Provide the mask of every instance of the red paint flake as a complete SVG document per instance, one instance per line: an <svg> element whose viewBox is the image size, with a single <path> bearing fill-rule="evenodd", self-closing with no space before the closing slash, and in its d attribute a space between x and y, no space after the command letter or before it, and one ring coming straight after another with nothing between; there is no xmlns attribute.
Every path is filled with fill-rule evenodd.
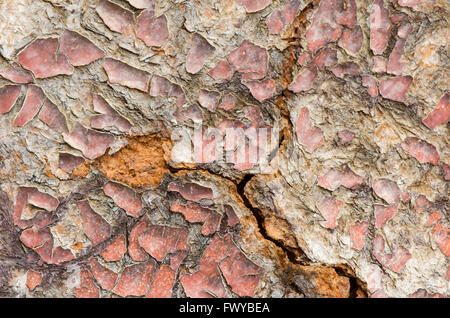
<svg viewBox="0 0 450 318"><path fill-rule="evenodd" d="M93 99L94 111L101 113L101 115L97 115L92 118L91 123L92 128L99 129L103 129L107 130L116 129L122 132L129 132L132 126L129 121L124 118L107 103L104 98L97 94L93 94Z"/></svg>
<svg viewBox="0 0 450 318"><path fill-rule="evenodd" d="M357 26L351 29L347 29L343 31L342 36L338 42L338 45L343 48L348 52L352 53L353 54L357 54L360 50L362 46L363 36L362 30L360 26Z"/></svg>
<svg viewBox="0 0 450 318"><path fill-rule="evenodd" d="M122 235L117 236L110 244L106 246L105 250L103 251L101 255L105 260L109 262L113 261L117 261L121 259L126 252L127 251L126 240L125 235L121 234Z"/></svg>
<svg viewBox="0 0 450 318"><path fill-rule="evenodd" d="M75 156L68 153L59 153L58 165L64 172L69 173L70 173L76 168L85 162L85 159L81 157Z"/></svg>
<svg viewBox="0 0 450 318"><path fill-rule="evenodd" d="M309 111L306 106L300 109L298 118L296 122L296 129L297 139L299 143L305 146L307 151L311 153L317 148L321 146L324 142L322 130L318 127L312 125L309 115Z"/></svg>
<svg viewBox="0 0 450 318"><path fill-rule="evenodd" d="M131 189L118 183L108 182L104 185L103 189L106 195L112 198L115 204L126 211L127 214L133 217L137 217L140 213L143 208L141 198Z"/></svg>
<svg viewBox="0 0 450 318"><path fill-rule="evenodd" d="M339 142L342 146L343 145L347 144L351 142L355 136L355 133L352 132L348 130L343 130L338 132Z"/></svg>
<svg viewBox="0 0 450 318"><path fill-rule="evenodd" d="M449 264L446 274L446 279L450 281L450 266Z"/></svg>
<svg viewBox="0 0 450 318"><path fill-rule="evenodd" d="M131 88L134 88L144 92L148 92L150 77L152 77L148 73L133 67L127 64L115 59L109 58L105 58L103 65L106 72L111 83L118 84Z"/></svg>
<svg viewBox="0 0 450 318"><path fill-rule="evenodd" d="M86 270L83 270L80 274L80 279L81 279L79 287L75 289L75 297L78 298L98 298L99 296L99 291L98 287L94 284L94 281L91 274Z"/></svg>
<svg viewBox="0 0 450 318"><path fill-rule="evenodd" d="M378 234L375 235L373 246L373 254L380 263L384 266L390 269L395 272L400 273L406 263L411 257L411 255L407 249L401 246L396 251L391 254L384 255L385 242L382 236Z"/></svg>
<svg viewBox="0 0 450 318"><path fill-rule="evenodd" d="M63 74L70 75L73 73L73 67L69 64L65 55L57 51L58 49L59 43L57 38L48 38L44 39L36 39L20 53L18 55L18 61L25 69L29 70L34 74L36 78L45 78Z"/></svg>
<svg viewBox="0 0 450 318"><path fill-rule="evenodd" d="M4 77L6 79L19 84L24 84L29 83L33 81L33 77L29 72L22 69L15 62L13 65L5 69L1 70L0 71L0 76Z"/></svg>
<svg viewBox="0 0 450 318"><path fill-rule="evenodd" d="M439 165L439 156L437 151L435 147L431 144L425 141L415 137L407 137L401 146L407 152L416 159L417 159L419 163L429 163L435 165Z"/></svg>
<svg viewBox="0 0 450 318"><path fill-rule="evenodd" d="M434 240L435 240L443 254L447 257L450 257L450 229L443 226L442 222L437 222L434 227L432 231L432 236Z"/></svg>
<svg viewBox="0 0 450 318"><path fill-rule="evenodd" d="M227 111L228 110L230 110L234 108L236 102L235 97L231 94L226 94L222 99L220 104L218 107Z"/></svg>
<svg viewBox="0 0 450 318"><path fill-rule="evenodd" d="M336 190L341 185L349 189L354 189L360 187L364 182L364 178L361 177L353 172L347 165L342 165L339 169L335 168L330 169L326 174L318 178L318 185L322 187L331 191Z"/></svg>
<svg viewBox="0 0 450 318"><path fill-rule="evenodd" d="M59 201L51 195L34 190L29 192L27 202L37 207L42 208L50 212L56 210L56 209L59 205Z"/></svg>
<svg viewBox="0 0 450 318"><path fill-rule="evenodd" d="M88 201L84 200L77 203L82 218L84 231L87 237L92 241L93 245L97 245L110 237L111 233L111 228L109 224L98 214L91 208Z"/></svg>
<svg viewBox="0 0 450 318"><path fill-rule="evenodd" d="M272 0L236 0L236 2L243 6L244 6L245 10L250 13L259 11L265 8L271 4L272 2Z"/></svg>
<svg viewBox="0 0 450 318"><path fill-rule="evenodd" d="M425 226L428 227L432 225L437 221L439 221L442 217L442 216L441 212L437 211L432 211L429 216L429 218Z"/></svg>
<svg viewBox="0 0 450 318"><path fill-rule="evenodd" d="M450 166L448 164L444 163L443 162L442 166L444 177L444 179L448 181L449 179L450 181Z"/></svg>
<svg viewBox="0 0 450 318"><path fill-rule="evenodd" d="M154 278L149 292L146 296L146 298L171 298L172 293L172 289L174 285L175 281L175 272L167 265L161 265L160 269L156 273Z"/></svg>
<svg viewBox="0 0 450 318"><path fill-rule="evenodd" d="M96 280L100 286L102 288L106 290L111 290L114 286L118 276L117 274L105 267L100 264L96 258L92 258L88 263L91 272Z"/></svg>
<svg viewBox="0 0 450 318"><path fill-rule="evenodd" d="M267 79L266 80L260 81L244 81L242 82L250 91L253 97L260 102L261 102L274 96L275 94L275 83L273 80Z"/></svg>
<svg viewBox="0 0 450 318"><path fill-rule="evenodd" d="M373 59L372 72L378 73L382 73L386 72L387 68L387 61L384 57L380 56L374 56Z"/></svg>
<svg viewBox="0 0 450 318"><path fill-rule="evenodd" d="M412 8L413 7L421 3L423 1L421 0L398 0L398 4L401 6L404 6Z"/></svg>
<svg viewBox="0 0 450 318"><path fill-rule="evenodd" d="M332 0L325 0L320 2L319 7L316 12L312 21L311 25L306 33L306 38L308 45L309 51L315 52L322 47L328 43L337 41L341 35L342 27L337 23L335 19L335 15L337 10L337 2Z"/></svg>
<svg viewBox="0 0 450 318"><path fill-rule="evenodd" d="M20 236L20 239L23 244L28 247L33 249L38 247L42 245L47 242L51 242L51 245L53 245L53 239L50 230L47 228L42 229L38 229L34 227L33 227L23 231Z"/></svg>
<svg viewBox="0 0 450 318"><path fill-rule="evenodd" d="M16 102L20 94L21 90L21 86L19 85L6 85L2 87L0 87L0 114L4 114L9 112L12 108Z"/></svg>
<svg viewBox="0 0 450 318"><path fill-rule="evenodd" d="M284 27L284 20L283 22L282 14L280 10L275 10L266 20L266 24L268 28L269 34L279 34Z"/></svg>
<svg viewBox="0 0 450 318"><path fill-rule="evenodd" d="M221 61L217 63L215 67L208 72L208 76L209 74L213 79L218 80L222 79L229 80L232 78L234 72L231 67L227 62L228 61Z"/></svg>
<svg viewBox="0 0 450 318"><path fill-rule="evenodd" d="M376 228L380 228L389 220L395 216L398 212L398 208L397 204L395 204L387 207L380 205L375 205L374 208L375 226Z"/></svg>
<svg viewBox="0 0 450 318"><path fill-rule="evenodd" d="M212 189L205 187L195 183L180 184L176 182L171 182L168 186L168 191L173 191L178 192L187 200L194 201L198 201L202 199L213 199L213 193Z"/></svg>
<svg viewBox="0 0 450 318"><path fill-rule="evenodd" d="M373 190L377 196L381 198L387 202L389 204L399 203L401 196L401 191L396 182L395 182L391 180L382 178L383 179L376 179L373 184Z"/></svg>
<svg viewBox="0 0 450 318"><path fill-rule="evenodd" d="M217 229L217 223L216 228L212 233L205 234L204 232L209 232L208 227L214 224L209 224L215 220L216 212L210 209L202 207L200 204L193 202L187 202L186 204L182 204L179 202L172 202L170 209L171 212L177 212L183 214L186 220L191 223L198 223L208 222L208 225L205 223L202 229L202 234L207 235L214 233ZM220 222L220 214L219 216L219 224Z"/></svg>
<svg viewBox="0 0 450 318"><path fill-rule="evenodd" d="M317 76L317 71L315 67L310 67L300 73L288 87L289 90L295 93L297 93L311 89L313 85L314 81Z"/></svg>
<svg viewBox="0 0 450 318"><path fill-rule="evenodd" d="M52 103L49 99L45 99L44 103L38 117L39 119L52 129L60 133L68 133L68 130L65 116L61 113L56 105Z"/></svg>
<svg viewBox="0 0 450 318"><path fill-rule="evenodd" d="M188 252L186 251L178 251L174 253L173 253L170 258L170 266L173 271L176 271L179 267L188 254Z"/></svg>
<svg viewBox="0 0 450 318"><path fill-rule="evenodd" d="M394 24L398 24L400 22L404 21L408 19L408 15L402 12L398 13L395 13L390 16L391 20Z"/></svg>
<svg viewBox="0 0 450 318"><path fill-rule="evenodd" d="M74 256L70 250L61 248L60 245L53 250L52 259L51 263L54 264L58 265L62 263L70 261L74 259Z"/></svg>
<svg viewBox="0 0 450 318"><path fill-rule="evenodd" d="M211 111L214 112L217 107L219 103L220 95L220 93L213 91L201 90L199 94L198 101L202 107L206 108Z"/></svg>
<svg viewBox="0 0 450 318"><path fill-rule="evenodd" d="M398 76L400 77L388 78L384 79L380 81L379 90L381 95L385 98L400 102L404 102L404 97L412 81L412 77L408 76Z"/></svg>
<svg viewBox="0 0 450 318"><path fill-rule="evenodd" d="M305 66L309 64L309 63L312 59L311 54L309 52L305 51L298 57L297 62L297 63L301 65L301 66Z"/></svg>
<svg viewBox="0 0 450 318"><path fill-rule="evenodd" d="M171 82L165 78L160 76L154 75L151 81L150 96L157 97L155 96L172 97L177 97L177 104L180 108L186 101L184 93L180 86Z"/></svg>
<svg viewBox="0 0 450 318"><path fill-rule="evenodd" d="M106 0L99 0L96 10L99 15L104 22L111 30L119 33L128 32L130 31L134 22L134 18L132 12L116 4Z"/></svg>
<svg viewBox="0 0 450 318"><path fill-rule="evenodd" d="M427 197L423 195L419 195L415 200L415 204L416 212L422 212L427 210L433 207L433 203L426 198Z"/></svg>
<svg viewBox="0 0 450 318"><path fill-rule="evenodd" d="M330 229L334 229L336 227L337 223L337 219L339 215L340 211L343 206L343 202L340 201L330 196L326 196L318 206L319 211L325 219L325 221L321 221L320 224L325 227Z"/></svg>
<svg viewBox="0 0 450 318"><path fill-rule="evenodd" d="M219 230L220 225L222 218L222 216L218 213L214 211L208 216L208 217L205 221L204 225L203 225L201 233L206 236L209 235L213 234Z"/></svg>
<svg viewBox="0 0 450 318"><path fill-rule="evenodd" d="M126 267L121 275L117 284L112 291L116 294L123 297L132 296L144 296L148 292L156 265L156 263L153 259L144 263L137 264Z"/></svg>
<svg viewBox="0 0 450 318"><path fill-rule="evenodd" d="M193 105L189 107L184 109L177 109L174 114L176 118L178 123L182 123L190 119L194 122L198 122L203 120L203 115L201 110L197 105Z"/></svg>
<svg viewBox="0 0 450 318"><path fill-rule="evenodd" d="M38 286L41 284L42 278L42 274L31 269L30 268L27 272L27 276L26 285L29 290L32 291Z"/></svg>
<svg viewBox="0 0 450 318"><path fill-rule="evenodd" d="M313 61L316 66L320 69L322 70L326 67L328 67L332 66L337 63L337 54L336 50L326 47L318 52Z"/></svg>
<svg viewBox="0 0 450 318"><path fill-rule="evenodd" d="M131 231L129 236L128 253L133 261L144 261L148 259L148 255L140 246L138 242L139 236L144 233L147 229L149 222L147 215L143 215L145 216L135 225Z"/></svg>
<svg viewBox="0 0 450 318"><path fill-rule="evenodd" d="M401 39L407 39L407 38L412 31L413 29L412 25L408 23L403 23L405 24L400 25L398 29L397 34Z"/></svg>
<svg viewBox="0 0 450 318"><path fill-rule="evenodd" d="M45 95L41 88L37 86L33 85L29 85L27 91L26 96L21 109L17 115L14 121L14 125L20 127L24 126L28 123L36 116L45 100Z"/></svg>
<svg viewBox="0 0 450 318"><path fill-rule="evenodd" d="M336 16L336 20L339 24L347 26L348 28L352 28L356 24L357 20L357 16L356 14L357 10L357 6L355 0L339 0L341 1L337 1L337 10L335 14Z"/></svg>
<svg viewBox="0 0 450 318"><path fill-rule="evenodd" d="M187 242L188 230L185 228L175 228L162 226L150 225L143 234L139 235L138 241L140 246L149 254L159 261L161 261L165 258L167 254L173 253L179 250L188 250L189 248Z"/></svg>
<svg viewBox="0 0 450 318"><path fill-rule="evenodd" d="M247 40L244 40L239 47L234 50L228 54L227 59L230 64L239 72L243 74L242 76L242 80L257 79L262 79L266 75L268 63L268 55L266 49L258 46L254 44Z"/></svg>
<svg viewBox="0 0 450 318"><path fill-rule="evenodd" d="M346 75L355 76L356 76L362 73L361 72L359 65L355 63L351 62L346 62L337 65L331 68L331 70L335 76L340 78L343 79Z"/></svg>
<svg viewBox="0 0 450 318"><path fill-rule="evenodd" d="M433 130L436 126L447 123L450 119L450 94L446 93L440 100L436 107L423 121L424 124L429 128Z"/></svg>
<svg viewBox="0 0 450 318"><path fill-rule="evenodd" d="M66 29L60 38L60 52L65 55L73 66L81 66L89 64L94 61L103 57L105 53L101 50L89 40L77 33Z"/></svg>
<svg viewBox="0 0 450 318"><path fill-rule="evenodd" d="M401 60L401 58L404 52L404 49L406 41L405 39L399 39L396 43L390 55L389 54L389 59L387 65L387 73L397 75L402 75L402 70L404 66L404 64Z"/></svg>
<svg viewBox="0 0 450 318"><path fill-rule="evenodd" d="M186 58L186 70L188 73L195 74L199 72L203 66L206 59L214 52L215 48L209 44L207 40L200 35L196 33L192 34L191 47Z"/></svg>
<svg viewBox="0 0 450 318"><path fill-rule="evenodd" d="M371 97L375 97L378 95L378 91L376 79L374 77L370 76L362 76L362 85L367 88L368 88L368 93Z"/></svg>
<svg viewBox="0 0 450 318"><path fill-rule="evenodd" d="M228 220L228 226L233 227L240 223L240 221L236 214L231 206L227 205L224 206L224 207Z"/></svg>
<svg viewBox="0 0 450 318"><path fill-rule="evenodd" d="M364 222L359 222L358 220L355 224L350 227L350 229L351 247L355 249L360 250L363 248L364 244L365 237L368 227L368 222L362 221Z"/></svg>
<svg viewBox="0 0 450 318"><path fill-rule="evenodd" d="M156 17L153 10L145 10L137 17L136 36L144 42L148 46L161 46L168 40L169 34L167 23L167 19L165 15L161 15Z"/></svg>
<svg viewBox="0 0 450 318"><path fill-rule="evenodd" d="M371 264L369 267L370 268L366 276L367 287L370 292L373 293L377 291L379 291L383 292L383 291L379 289L382 289L382 272L379 266Z"/></svg>
<svg viewBox="0 0 450 318"><path fill-rule="evenodd" d="M384 7L384 0L375 0L372 6L370 17L370 48L372 49L373 53L377 55L382 54L387 46L390 37L390 33L392 25L389 19L389 10Z"/></svg>
<svg viewBox="0 0 450 318"><path fill-rule="evenodd" d="M68 134L63 135L65 141L71 146L82 151L83 155L89 159L94 159L101 156L105 153L107 149L114 140L114 137L110 134L106 133L102 133L83 127L80 123L76 122L73 130L71 134L67 135Z"/></svg>
<svg viewBox="0 0 450 318"><path fill-rule="evenodd" d="M155 0L127 0L128 3L134 7L138 9L145 9L149 8L150 9L154 9L155 4Z"/></svg>
<svg viewBox="0 0 450 318"><path fill-rule="evenodd" d="M230 286L233 292L241 296L253 297L254 293L259 281L259 277L261 273L261 268L250 261L241 253L233 257L229 257L225 258L222 262L220 262L219 266L227 282Z"/></svg>

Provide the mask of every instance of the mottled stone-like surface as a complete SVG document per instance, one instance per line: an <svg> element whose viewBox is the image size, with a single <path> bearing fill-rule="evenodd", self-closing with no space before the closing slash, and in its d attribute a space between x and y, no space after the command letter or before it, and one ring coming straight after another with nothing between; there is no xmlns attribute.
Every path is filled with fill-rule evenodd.
<svg viewBox="0 0 450 318"><path fill-rule="evenodd" d="M203 0L9 0L0 2L0 297L138 297L155 298L180 297L448 297L450 288L449 153L449 9L446 1L378 0Z"/></svg>

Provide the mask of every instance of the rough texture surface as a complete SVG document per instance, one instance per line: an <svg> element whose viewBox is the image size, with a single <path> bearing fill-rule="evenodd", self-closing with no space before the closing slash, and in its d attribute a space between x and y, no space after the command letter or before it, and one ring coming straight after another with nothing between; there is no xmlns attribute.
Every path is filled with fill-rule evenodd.
<svg viewBox="0 0 450 318"><path fill-rule="evenodd" d="M449 296L450 219L449 208L450 153L449 148L449 9L447 1L435 0L203 0L7 0L0 3L0 297L406 297Z"/></svg>

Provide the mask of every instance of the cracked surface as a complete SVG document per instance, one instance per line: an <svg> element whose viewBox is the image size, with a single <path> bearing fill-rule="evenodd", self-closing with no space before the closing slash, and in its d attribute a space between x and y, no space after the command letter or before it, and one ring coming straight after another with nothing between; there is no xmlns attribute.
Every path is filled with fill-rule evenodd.
<svg viewBox="0 0 450 318"><path fill-rule="evenodd" d="M450 178L448 65L449 13L446 1L356 0L226 0L222 1L160 0L10 0L0 3L0 231L0 297L449 297L450 244L448 184Z"/></svg>

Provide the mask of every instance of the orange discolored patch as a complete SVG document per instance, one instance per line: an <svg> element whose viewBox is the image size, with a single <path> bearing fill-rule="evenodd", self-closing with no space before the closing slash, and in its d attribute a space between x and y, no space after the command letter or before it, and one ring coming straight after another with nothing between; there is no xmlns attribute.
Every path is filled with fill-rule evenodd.
<svg viewBox="0 0 450 318"><path fill-rule="evenodd" d="M130 139L128 145L112 155L105 155L99 158L93 163L99 170L105 174L108 179L115 180L134 188L154 188L158 186L162 179L164 174L169 171L167 161L170 157L170 153L172 145L169 139L166 139L156 135L150 135L148 136L142 136Z"/></svg>

